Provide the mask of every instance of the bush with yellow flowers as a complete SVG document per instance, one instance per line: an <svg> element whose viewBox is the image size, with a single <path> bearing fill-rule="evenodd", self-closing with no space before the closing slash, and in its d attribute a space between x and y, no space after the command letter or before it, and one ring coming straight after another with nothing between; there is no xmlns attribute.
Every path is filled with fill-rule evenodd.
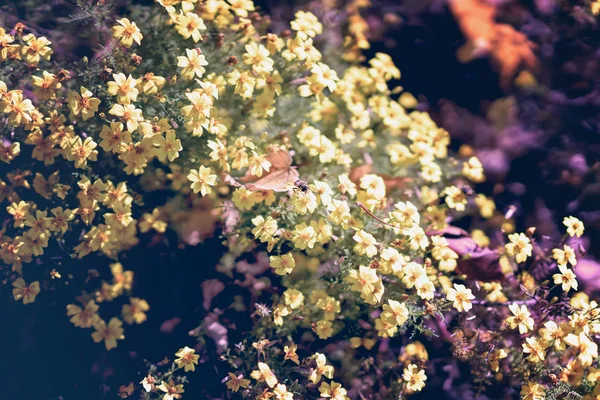
<svg viewBox="0 0 600 400"><path fill-rule="evenodd" d="M176 349L174 362L150 362L141 384L120 387L120 397L172 400L185 397L185 386L203 378L192 374L198 364L212 363L222 379L221 398L235 396L260 399L347 398L389 399L444 390L456 399L480 395L531 399L600 398L597 337L600 333L600 308L584 293L579 293L574 269L584 250L576 244L585 227L576 217L565 218L566 235L556 244L536 236L534 228L515 233L510 218L497 212L493 199L474 194L473 185L486 180L480 161L473 157L462 161L449 155L449 135L424 112L417 110L414 96L387 85L401 76L388 55L379 53L365 64L350 61L357 46L352 34L336 53L322 54L316 44L325 28L310 12L297 11L288 32L272 33L268 19L256 12L252 0L158 1L152 6L132 6L115 19L97 18L97 23L109 23L112 40L97 57L64 66L53 60L53 43L22 25L0 29L0 161L0 201L6 212L0 239L0 258L15 300L25 304L44 300L46 282L32 279L45 267L44 279L73 279L51 263L35 264L55 248L66 252L81 265L79 274L97 279L99 271L85 267L88 256L101 255L111 276L65 305L67 318L76 327L89 330L91 339L111 350L125 337L128 325L145 323L151 305L133 290L134 276L119 255L144 244L141 234L175 232L180 243L168 243L172 252L195 245L216 231L227 249L217 266L209 266L240 292L225 309L211 307L211 299L224 289L219 278L202 283L208 314L191 335L198 339L198 346ZM122 297L127 299L118 314L103 305ZM486 229L486 220L500 221L504 231ZM102 2L84 11L105 16Z"/></svg>

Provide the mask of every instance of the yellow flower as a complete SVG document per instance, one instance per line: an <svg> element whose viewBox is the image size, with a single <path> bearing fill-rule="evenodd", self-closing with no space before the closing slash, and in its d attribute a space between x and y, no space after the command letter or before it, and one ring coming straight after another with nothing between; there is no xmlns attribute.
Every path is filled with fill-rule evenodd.
<svg viewBox="0 0 600 400"><path fill-rule="evenodd" d="M520 394L522 400L545 400L545 391L546 391L544 387L536 383L532 382L527 382L522 386Z"/></svg>
<svg viewBox="0 0 600 400"><path fill-rule="evenodd" d="M146 392L148 393L154 389L155 379L149 373L140 383L143 387Z"/></svg>
<svg viewBox="0 0 600 400"><path fill-rule="evenodd" d="M210 112L213 105L213 99L207 94L196 91L190 93L186 93L186 96L191 103L192 104L182 107L181 111L184 116L188 119L193 121L197 121L203 124L210 116Z"/></svg>
<svg viewBox="0 0 600 400"><path fill-rule="evenodd" d="M44 100L51 99L56 97L56 90L62 87L62 85L55 75L44 70L42 73L42 77L32 76L32 82L35 87L34 93L41 99Z"/></svg>
<svg viewBox="0 0 600 400"><path fill-rule="evenodd" d="M563 250L557 248L552 250L552 255L555 260L557 260L557 264L561 265L565 265L569 263L573 266L577 265L577 261L574 249L568 245L564 245Z"/></svg>
<svg viewBox="0 0 600 400"><path fill-rule="evenodd" d="M308 39L309 37L314 38L318 34L322 34L322 26L316 16L310 12L298 11L295 15L295 19L291 23L291 28L297 32L297 36L302 40Z"/></svg>
<svg viewBox="0 0 600 400"><path fill-rule="evenodd" d="M43 235L47 233L51 227L51 223L47 217L47 211L43 211L37 210L35 216L31 214L27 215L24 222L25 226L27 226L31 228L30 232L34 233L37 236Z"/></svg>
<svg viewBox="0 0 600 400"><path fill-rule="evenodd" d="M281 384L277 384L276 388L273 390L274 398L277 400L293 400L293 393L287 391L287 389L286 385Z"/></svg>
<svg viewBox="0 0 600 400"><path fill-rule="evenodd" d="M487 353L486 352L485 356L490 364L491 369L494 373L499 371L499 362L500 360L508 357L508 356L507 352L503 349L496 349L498 350L494 350L491 354Z"/></svg>
<svg viewBox="0 0 600 400"><path fill-rule="evenodd" d="M361 255L365 255L370 258L374 257L377 253L377 247L378 243L372 235L362 230L358 230L353 237L353 241L357 242L353 249L357 254Z"/></svg>
<svg viewBox="0 0 600 400"><path fill-rule="evenodd" d="M250 210L256 203L256 197L253 192L245 188L239 188L234 191L232 198L233 203L238 209L243 210Z"/></svg>
<svg viewBox="0 0 600 400"><path fill-rule="evenodd" d="M571 270L565 265L560 265L559 263L558 268L560 273L553 275L553 279L555 284L561 284L564 291L567 292L571 289L577 290L578 286L578 282L577 282L575 273Z"/></svg>
<svg viewBox="0 0 600 400"><path fill-rule="evenodd" d="M447 300L453 301L453 306L460 312L464 311L467 312L472 308L471 300L475 298L475 297L472 293L471 289L467 289L464 285L454 284L454 288L448 289L447 296Z"/></svg>
<svg viewBox="0 0 600 400"><path fill-rule="evenodd" d="M563 223L567 228L567 232L571 238L575 236L580 237L584 234L584 225L582 221L572 216L563 218Z"/></svg>
<svg viewBox="0 0 600 400"><path fill-rule="evenodd" d="M242 375L237 376L229 371L228 376L229 374L229 379L227 380L226 385L232 392L237 392L241 388L246 388L250 385L250 381L248 379L244 379Z"/></svg>
<svg viewBox="0 0 600 400"><path fill-rule="evenodd" d="M212 174L212 169L201 165L198 170L192 169L187 176L188 180L192 182L191 186L190 186L194 193L199 193L203 196L212 193L212 188L210 187L216 184L217 175Z"/></svg>
<svg viewBox="0 0 600 400"><path fill-rule="evenodd" d="M326 339L332 336L333 334L333 326L331 321L327 320L321 320L316 322L315 331L320 339Z"/></svg>
<svg viewBox="0 0 600 400"><path fill-rule="evenodd" d="M295 289L287 289L283 295L284 303L292 309L298 309L303 305L304 301L304 295L299 290Z"/></svg>
<svg viewBox="0 0 600 400"><path fill-rule="evenodd" d="M584 367L590 366L598 357L598 345L584 332L580 332L578 335L571 333L566 336L564 340L568 345L573 347L578 350L578 359Z"/></svg>
<svg viewBox="0 0 600 400"><path fill-rule="evenodd" d="M6 61L6 59L13 56L20 60L19 52L20 48L20 45L10 44L15 41L13 36L6 34L6 31L2 28L0 28L0 62Z"/></svg>
<svg viewBox="0 0 600 400"><path fill-rule="evenodd" d="M296 191L293 195L291 201L294 211L300 215L304 215L308 213L313 213L318 205L317 199L314 193L311 191L304 192L300 191Z"/></svg>
<svg viewBox="0 0 600 400"><path fill-rule="evenodd" d="M347 391L343 388L341 384L333 381L330 384L326 382L322 382L319 387L319 391L322 398L330 398L333 400L346 400L347 396Z"/></svg>
<svg viewBox="0 0 600 400"><path fill-rule="evenodd" d="M475 198L475 203L479 209L481 216L485 218L489 218L493 217L496 207L494 200L482 194L478 194Z"/></svg>
<svg viewBox="0 0 600 400"><path fill-rule="evenodd" d="M289 346L284 346L284 350L285 354L284 356L284 360L290 360L298 365L300 364L299 358L297 354L296 355L297 346L296 344L292 344Z"/></svg>
<svg viewBox="0 0 600 400"><path fill-rule="evenodd" d="M351 219L350 209L347 202L344 200L339 200L333 199L327 207L328 212L329 210L328 220L337 225L342 225L342 228L349 223Z"/></svg>
<svg viewBox="0 0 600 400"><path fill-rule="evenodd" d="M523 352L529 354L528 360L534 363L542 362L545 358L545 349L548 345L544 342L532 337L530 337L525 339L525 343L522 344Z"/></svg>
<svg viewBox="0 0 600 400"><path fill-rule="evenodd" d="M446 204L452 209L459 211L464 211L467 203L467 198L465 194L464 194L462 190L455 186L451 186L444 189L443 194L446 194L445 200Z"/></svg>
<svg viewBox="0 0 600 400"><path fill-rule="evenodd" d="M70 321L77 327L85 328L89 328L93 326L93 325L99 317L97 313L99 307L93 300L89 300L83 309L75 304L71 304L67 305L67 316L71 317Z"/></svg>
<svg viewBox="0 0 600 400"><path fill-rule="evenodd" d="M12 284L13 288L12 293L15 301L23 300L23 304L28 304L34 302L36 297L40 291L40 286L39 281L35 281L28 285L26 283L23 278L17 278Z"/></svg>
<svg viewBox="0 0 600 400"><path fill-rule="evenodd" d="M120 104L114 104L109 111L109 114L119 117L122 122L126 123L127 130L132 133L138 128L140 121L141 123L144 119L142 114L142 110L135 108L135 106L131 104L122 105Z"/></svg>
<svg viewBox="0 0 600 400"><path fill-rule="evenodd" d="M369 64L380 74L382 74L384 80L388 81L392 79L400 79L401 74L399 70L395 65L391 57L387 54L379 52L375 54L375 57L369 60Z"/></svg>
<svg viewBox="0 0 600 400"><path fill-rule="evenodd" d="M341 308L340 307L340 301L335 299L335 298L330 296L326 296L318 299L315 305L320 309L324 311L323 319L331 321L335 319L336 314L340 313Z"/></svg>
<svg viewBox="0 0 600 400"><path fill-rule="evenodd" d="M130 300L130 304L126 304L122 306L122 315L125 322L129 324L134 324L132 323L140 324L144 322L147 318L145 314L150 308L146 300L140 299L141 298L132 297Z"/></svg>
<svg viewBox="0 0 600 400"><path fill-rule="evenodd" d="M199 365L198 364L199 355L195 354L195 350L186 346L178 350L175 354L178 358L174 361L178 368L184 368L185 372L191 371L195 371L195 365Z"/></svg>
<svg viewBox="0 0 600 400"><path fill-rule="evenodd" d="M123 131L123 124L119 122L111 122L110 127L105 125L102 128L100 135L101 140L100 145L104 151L109 152L117 153L124 143L126 145L132 143L131 137L131 133L127 131Z"/></svg>
<svg viewBox="0 0 600 400"><path fill-rule="evenodd" d="M278 326L282 326L283 324L283 317L289 315L290 313L290 309L288 308L283 304L278 304L277 306L273 308L273 320L275 325Z"/></svg>
<svg viewBox="0 0 600 400"><path fill-rule="evenodd" d="M326 364L326 358L324 354L320 353L315 353L312 358L315 360L316 365L311 371L308 379L315 384L318 383L323 375L328 378L332 380L334 372L334 367Z"/></svg>
<svg viewBox="0 0 600 400"><path fill-rule="evenodd" d="M307 248L313 248L317 238L317 234L312 226L308 226L304 223L295 226L293 233L292 240L294 246L300 250L304 250Z"/></svg>
<svg viewBox="0 0 600 400"><path fill-rule="evenodd" d="M87 137L83 142L81 137L77 136L69 142L68 147L65 149L67 152L66 156L69 161L75 161L75 167L83 169L87 167L87 160L96 161L98 152L95 148L97 147L97 143L91 137Z"/></svg>
<svg viewBox="0 0 600 400"><path fill-rule="evenodd" d="M51 43L46 37L42 37L36 38L32 33L27 35L23 36L23 40L27 43L22 48L22 53L25 60L26 61L31 64L38 64L41 58L48 60L50 59L50 56L53 52L51 48L49 47Z"/></svg>
<svg viewBox="0 0 600 400"><path fill-rule="evenodd" d="M420 224L420 216L418 211L416 207L409 201L405 202L399 202L394 205L395 210L391 212L391 216L393 221L399 223L403 227L409 228L416 224Z"/></svg>
<svg viewBox="0 0 600 400"><path fill-rule="evenodd" d="M273 238L276 233L277 229L277 221L270 216L265 219L260 215L250 220L255 226L252 231L253 235L262 242L267 242Z"/></svg>
<svg viewBox="0 0 600 400"><path fill-rule="evenodd" d="M18 204L14 202L6 208L8 213L13 216L13 225L15 228L22 227L26 216L28 215L30 205L26 202L21 200Z"/></svg>
<svg viewBox="0 0 600 400"><path fill-rule="evenodd" d="M71 120L76 116L81 115L84 121L85 121L93 117L98 110L98 107L101 101L99 99L92 97L93 93L81 85L80 90L80 94L74 91L69 90L67 98L67 103L71 112Z"/></svg>
<svg viewBox="0 0 600 400"><path fill-rule="evenodd" d="M288 253L282 256L270 256L270 266L275 269L275 273L279 275L285 275L291 273L295 267L295 261L291 253Z"/></svg>
<svg viewBox="0 0 600 400"><path fill-rule="evenodd" d="M35 109L30 99L24 99L20 91L12 91L8 97L9 101L5 103L0 101L0 108L4 108L2 111L9 114L9 123L15 126L18 126L23 123L27 123L32 121L32 117L31 114Z"/></svg>
<svg viewBox="0 0 600 400"><path fill-rule="evenodd" d="M158 388L160 390L165 393L161 400L173 400L182 398L181 394L185 392L182 384L175 384L171 379L167 382L162 381Z"/></svg>
<svg viewBox="0 0 600 400"><path fill-rule="evenodd" d="M229 0L230 7L238 17L248 17L248 11L254 11L254 4L252 0Z"/></svg>
<svg viewBox="0 0 600 400"><path fill-rule="evenodd" d="M377 335L381 337L392 337L396 334L398 330L398 326L395 319L393 314L389 311L385 311L380 314L380 318L375 319L375 328L377 331Z"/></svg>
<svg viewBox="0 0 600 400"><path fill-rule="evenodd" d="M398 326L402 326L408 319L409 315L409 312L407 308L405 303L401 303L394 300L388 299L388 304L383 304L383 310L388 311L394 316L395 322Z"/></svg>
<svg viewBox="0 0 600 400"><path fill-rule="evenodd" d="M122 327L122 322L118 318L114 317L109 321L109 324L107 325L104 320L99 318L94 321L93 326L96 331L92 333L92 337L94 342L98 343L104 341L107 350L117 347L117 340L125 339L123 335L124 331Z"/></svg>
<svg viewBox="0 0 600 400"><path fill-rule="evenodd" d="M268 386L272 388L276 386L278 382L277 378L266 363L258 362L258 370L253 370L251 373L251 377L256 380L260 382L266 382Z"/></svg>
<svg viewBox="0 0 600 400"><path fill-rule="evenodd" d="M428 279L427 274L424 267L417 263L413 262L409 262L403 269L404 275L402 281L407 288L409 289L420 284Z"/></svg>
<svg viewBox="0 0 600 400"><path fill-rule="evenodd" d="M553 344L557 351L561 351L565 349L566 345L564 339L567 335L570 329L564 322L558 325L553 321L548 321L544 324L544 328L541 328L539 332L543 340L549 343Z"/></svg>
<svg viewBox="0 0 600 400"><path fill-rule="evenodd" d="M112 31L113 37L119 39L119 44L120 44L126 47L131 47L134 41L140 46L143 36L141 32L135 23L126 18L123 18L115 21L118 23L112 27Z"/></svg>
<svg viewBox="0 0 600 400"><path fill-rule="evenodd" d="M525 262L527 258L531 256L533 247L530 242L529 238L528 238L522 233L515 233L508 236L510 242L505 245L506 250L510 255L514 255L518 263Z"/></svg>
<svg viewBox="0 0 600 400"><path fill-rule="evenodd" d="M177 66L182 68L181 76L188 80L192 80L195 76L201 78L206 70L202 67L208 65L204 55L200 53L202 52L197 48L195 49L186 49L186 56L177 56Z"/></svg>
<svg viewBox="0 0 600 400"><path fill-rule="evenodd" d="M508 306L513 315L507 318L506 322L510 327L512 329L519 328L520 334L524 334L531 330L533 330L534 326L534 321L529 311L525 305L521 305L520 307L516 304L512 304Z"/></svg>
<svg viewBox="0 0 600 400"><path fill-rule="evenodd" d="M107 91L109 95L117 96L117 102L121 104L129 104L133 101L136 101L138 93L138 89L136 88L137 82L130 74L127 78L122 72L118 74L113 74L114 81L107 82L108 89Z"/></svg>
<svg viewBox="0 0 600 400"><path fill-rule="evenodd" d="M482 164L477 157L470 157L468 161L463 163L462 174L466 177L472 181L476 183L480 183L485 181L485 177Z"/></svg>
<svg viewBox="0 0 600 400"><path fill-rule="evenodd" d="M185 39L189 39L191 36L195 43L203 39L200 30L205 30L207 29L202 19L196 14L192 12L185 12L181 11L179 15L175 17L175 21L177 32Z"/></svg>
<svg viewBox="0 0 600 400"><path fill-rule="evenodd" d="M172 163L178 156L179 158L179 153L183 148L180 140L176 138L175 130L170 130L166 132L164 137L160 134L154 135L152 138L154 145L159 147L156 151L157 156L162 162L166 162L166 158Z"/></svg>
<svg viewBox="0 0 600 400"><path fill-rule="evenodd" d="M502 291L503 289L501 284L497 282L486 282L482 284L485 291L489 292L486 298L489 301L494 302L498 302L502 303L507 301L506 297Z"/></svg>
<svg viewBox="0 0 600 400"><path fill-rule="evenodd" d="M425 386L425 381L428 380L424 370L419 369L417 365L413 364L409 364L403 371L403 378L406 383L407 389L413 391L421 391Z"/></svg>
<svg viewBox="0 0 600 400"><path fill-rule="evenodd" d="M243 55L243 62L248 65L252 65L253 70L259 74L269 72L273 70L273 66L274 62L270 57L270 52L262 45L257 44L253 42L245 46L246 51Z"/></svg>

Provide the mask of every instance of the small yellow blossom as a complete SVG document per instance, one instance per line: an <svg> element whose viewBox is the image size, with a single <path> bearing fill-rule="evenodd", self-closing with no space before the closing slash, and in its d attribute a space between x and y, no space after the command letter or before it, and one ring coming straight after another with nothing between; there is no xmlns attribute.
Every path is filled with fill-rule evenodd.
<svg viewBox="0 0 600 400"><path fill-rule="evenodd" d="M353 237L354 241L358 243L354 247L355 252L360 255L365 255L370 258L374 257L377 253L377 246L378 244L375 238L370 234L362 230L358 230Z"/></svg>
<svg viewBox="0 0 600 400"><path fill-rule="evenodd" d="M226 383L226 386L233 392L238 392L240 388L247 388L250 384L251 383L248 379L244 379L242 375L236 375L233 373L229 372L228 374L229 378Z"/></svg>
<svg viewBox="0 0 600 400"><path fill-rule="evenodd" d="M560 265L559 263L558 268L560 273L554 274L553 279L555 284L561 284L564 291L567 292L571 289L577 290L578 286L578 282L577 282L575 273L565 265Z"/></svg>
<svg viewBox="0 0 600 400"><path fill-rule="evenodd" d="M506 250L510 255L514 255L518 263L525 262L527 258L531 256L533 247L530 242L529 238L522 233L515 233L508 236L510 242L505 245Z"/></svg>
<svg viewBox="0 0 600 400"><path fill-rule="evenodd" d="M563 223L567 228L567 232L571 238L576 236L580 237L584 234L584 225L582 221L572 216L563 218Z"/></svg>
<svg viewBox="0 0 600 400"><path fill-rule="evenodd" d="M67 316L71 316L70 322L72 322L76 327L87 328L92 327L94 323L99 317L97 313L99 309L99 307L93 300L89 300L83 309L77 305L71 304L67 305Z"/></svg>
<svg viewBox="0 0 600 400"><path fill-rule="evenodd" d="M507 318L506 322L510 327L512 329L519 328L520 334L524 334L531 330L533 330L534 326L534 321L529 311L525 305L521 305L520 307L516 304L512 304L508 306L513 315Z"/></svg>
<svg viewBox="0 0 600 400"><path fill-rule="evenodd" d="M522 400L544 400L546 396L545 395L546 391L544 387L537 383L533 382L527 382L522 386L520 394Z"/></svg>
<svg viewBox="0 0 600 400"><path fill-rule="evenodd" d="M40 292L40 285L38 281L35 281L28 285L26 283L23 278L17 278L12 284L13 288L12 293L15 301L23 300L23 304L27 304L35 302L36 297Z"/></svg>
<svg viewBox="0 0 600 400"><path fill-rule="evenodd" d="M341 384L334 381L333 380L330 384L326 382L322 382L319 387L319 391L322 398L330 398L333 400L347 400L347 390L343 388Z"/></svg>
<svg viewBox="0 0 600 400"><path fill-rule="evenodd" d="M186 49L186 56L177 56L177 66L182 68L181 74L186 80L191 80L195 77L201 78L206 71L204 66L209 65L204 56L199 49Z"/></svg>
<svg viewBox="0 0 600 400"><path fill-rule="evenodd" d="M209 167L205 167L201 165L198 170L192 169L187 176L188 180L192 182L191 186L190 186L194 193L199 193L203 196L212 193L212 188L210 188L216 184L217 175L211 173L214 171Z"/></svg>
<svg viewBox="0 0 600 400"><path fill-rule="evenodd" d="M331 380L333 378L334 370L333 366L327 365L326 364L327 361L325 355L321 353L315 353L313 357L316 365L311 371L308 379L315 384L318 383L323 375Z"/></svg>
<svg viewBox="0 0 600 400"><path fill-rule="evenodd" d="M464 285L454 284L454 288L448 289L447 296L447 300L453 301L453 306L460 312L468 312L472 307L471 300L475 298L475 297L472 293L471 289L466 288Z"/></svg>
<svg viewBox="0 0 600 400"><path fill-rule="evenodd" d="M136 101L138 93L138 89L136 88L137 82L130 74L127 78L124 74L120 73L118 74L113 74L114 81L111 81L107 83L108 88L107 91L109 95L117 96L117 101L121 104L129 104L133 101Z"/></svg>
<svg viewBox="0 0 600 400"><path fill-rule="evenodd" d="M266 382L269 387L272 388L276 386L278 382L277 378L266 363L258 362L258 370L253 370L251 373L251 377L256 380L260 382Z"/></svg>
<svg viewBox="0 0 600 400"><path fill-rule="evenodd" d="M124 331L122 327L122 322L117 318L113 317L109 322L108 326L103 319L98 318L93 322L93 326L96 331L92 333L92 337L94 342L98 343L104 341L105 343L106 350L110 350L113 348L117 347L117 340L125 339L123 335Z"/></svg>
<svg viewBox="0 0 600 400"><path fill-rule="evenodd" d="M199 365L198 364L199 355L195 354L195 350L186 346L178 350L175 354L178 358L174 361L178 368L184 368L185 373L186 372L195 370L195 365Z"/></svg>
<svg viewBox="0 0 600 400"><path fill-rule="evenodd" d="M92 97L93 93L81 85L80 90L80 94L74 91L70 90L67 97L67 103L71 111L71 119L80 114L84 121L85 121L93 117L98 110L98 107L101 101L99 99Z"/></svg>
<svg viewBox="0 0 600 400"><path fill-rule="evenodd" d="M135 23L126 18L123 18L115 21L118 23L112 27L112 33L115 38L119 39L119 44L126 47L131 47L134 41L140 46L143 36L141 32Z"/></svg>
<svg viewBox="0 0 600 400"><path fill-rule="evenodd" d="M165 393L161 400L176 400L182 398L181 393L184 393L183 384L176 384L171 380L167 381L169 382L162 381L158 388L161 391Z"/></svg>
<svg viewBox="0 0 600 400"><path fill-rule="evenodd" d="M425 375L425 371L418 368L418 366L414 364L410 364L404 369L403 374L403 378L406 383L407 390L416 391L421 391L425 386L425 381L427 380L427 376Z"/></svg>

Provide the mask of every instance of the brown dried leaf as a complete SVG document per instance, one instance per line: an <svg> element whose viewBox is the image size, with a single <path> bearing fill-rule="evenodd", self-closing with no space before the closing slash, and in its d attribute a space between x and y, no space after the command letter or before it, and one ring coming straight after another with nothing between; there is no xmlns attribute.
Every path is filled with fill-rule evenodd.
<svg viewBox="0 0 600 400"><path fill-rule="evenodd" d="M448 4L468 42L457 53L458 59L463 62L467 62L474 58L488 53L500 69L501 85L505 88L509 86L512 78L523 64L529 68L534 68L537 64L537 59L533 51L536 46L523 34L517 31L510 25L495 22L496 10L494 5L482 0L452 0Z"/></svg>
<svg viewBox="0 0 600 400"><path fill-rule="evenodd" d="M248 183L244 186L249 190L257 191L260 190L272 190L276 192L280 192L289 190L293 186L295 181L300 177L296 169L290 167L287 169L276 170L257 180L253 183Z"/></svg>
<svg viewBox="0 0 600 400"><path fill-rule="evenodd" d="M458 265L457 269L459 273L465 274L469 279L487 282L494 281L503 280L505 276L502 271L499 261L499 256L497 252L488 248L480 248L471 237L461 237L459 238L447 238L450 248L459 255Z"/></svg>
<svg viewBox="0 0 600 400"><path fill-rule="evenodd" d="M395 189L404 189L409 183L413 181L411 178L405 177L394 177L384 174L373 172L373 168L372 164L365 164L355 168L350 171L349 178L351 181L357 185L359 185L361 179L364 175L371 174L375 174L379 176L383 179L386 186L386 190L389 192Z"/></svg>
<svg viewBox="0 0 600 400"><path fill-rule="evenodd" d="M292 165L292 159L287 151L280 150L270 154L265 158L272 164L269 172L261 177L256 176L249 173L239 180L246 183L246 189L255 191L262 190L272 190L277 192L288 191L299 177L297 170Z"/></svg>

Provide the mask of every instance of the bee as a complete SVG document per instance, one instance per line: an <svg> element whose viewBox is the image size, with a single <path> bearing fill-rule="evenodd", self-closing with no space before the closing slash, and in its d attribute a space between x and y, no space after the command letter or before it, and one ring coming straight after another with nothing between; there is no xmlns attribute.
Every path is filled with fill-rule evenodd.
<svg viewBox="0 0 600 400"><path fill-rule="evenodd" d="M460 187L461 192L466 196L472 196L475 194L473 190L470 186L465 186L467 185Z"/></svg>
<svg viewBox="0 0 600 400"><path fill-rule="evenodd" d="M310 189L308 185L305 181L299 179L295 181L294 184L296 187L296 188L305 193L309 191L310 191Z"/></svg>

